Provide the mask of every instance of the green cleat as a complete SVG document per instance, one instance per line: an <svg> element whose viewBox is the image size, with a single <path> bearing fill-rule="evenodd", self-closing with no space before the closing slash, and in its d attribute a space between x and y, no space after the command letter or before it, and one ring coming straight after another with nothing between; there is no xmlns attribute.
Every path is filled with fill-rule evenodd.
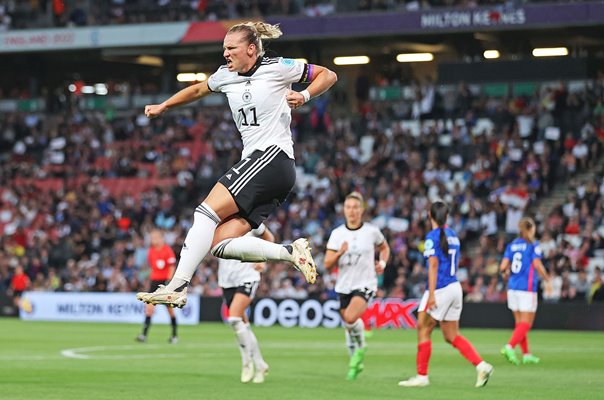
<svg viewBox="0 0 604 400"><path fill-rule="evenodd" d="M504 346L500 351L503 356L511 363L514 365L520 365L520 361L517 356L515 351L512 349L506 346Z"/></svg>
<svg viewBox="0 0 604 400"><path fill-rule="evenodd" d="M346 379L349 380L355 380L360 372L362 372L364 368L364 364L363 364L366 348L358 348L355 352L351 358L349 365L349 370Z"/></svg>
<svg viewBox="0 0 604 400"><path fill-rule="evenodd" d="M522 364L526 365L529 364L537 364L540 362L540 358L537 357L531 354L524 354L522 360Z"/></svg>

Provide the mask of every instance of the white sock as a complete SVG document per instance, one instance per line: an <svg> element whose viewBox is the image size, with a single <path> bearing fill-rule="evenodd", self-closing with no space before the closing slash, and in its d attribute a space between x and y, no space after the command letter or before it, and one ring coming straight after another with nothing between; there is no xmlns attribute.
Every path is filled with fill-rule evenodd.
<svg viewBox="0 0 604 400"><path fill-rule="evenodd" d="M348 349L349 354L351 357L353 356L356 349L356 346L354 342L353 341L348 328L345 328L345 331L346 345Z"/></svg>
<svg viewBox="0 0 604 400"><path fill-rule="evenodd" d="M359 318L352 324L344 324L349 333L353 342L360 348L365 348L364 325L363 320Z"/></svg>
<svg viewBox="0 0 604 400"><path fill-rule="evenodd" d="M186 236L180 255L180 259L174 276L167 286L168 290L173 291L187 285L196 271L199 265L210 249L214 234L217 226L221 222L218 216L205 202L196 208L194 215L194 221Z"/></svg>
<svg viewBox="0 0 604 400"><path fill-rule="evenodd" d="M489 364L483 360L477 365L476 366L476 370L479 371L482 369L483 369L490 365Z"/></svg>
<svg viewBox="0 0 604 400"><path fill-rule="evenodd" d="M290 261L291 263L292 258L290 253L285 246L271 242L252 236L245 236L236 238L228 239L222 241L212 248L212 254L218 258L229 259L235 259L247 262L280 261Z"/></svg>
<svg viewBox="0 0 604 400"><path fill-rule="evenodd" d="M245 365L249 364L250 360L251 341L250 338L249 331L245 324L240 317L229 317L228 320L236 335L240 350L242 359L242 364Z"/></svg>
<svg viewBox="0 0 604 400"><path fill-rule="evenodd" d="M250 323L245 324L249 334L251 351L250 350L251 355L254 365L258 368L265 368L266 364L262 356L257 339L251 328Z"/></svg>

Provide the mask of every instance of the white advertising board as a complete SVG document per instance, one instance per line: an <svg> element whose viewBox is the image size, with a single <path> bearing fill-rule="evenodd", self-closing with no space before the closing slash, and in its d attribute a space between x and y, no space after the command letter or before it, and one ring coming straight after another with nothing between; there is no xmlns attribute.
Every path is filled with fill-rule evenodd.
<svg viewBox="0 0 604 400"><path fill-rule="evenodd" d="M145 318L144 314L145 304L136 300L135 293L102 293L42 292L25 292L22 297L19 314L21 319L26 320L97 322L141 323ZM178 324L186 324L191 325L199 323L200 307L200 296L188 296L186 306L182 309L175 309ZM164 306L158 306L153 317L153 323L165 324L170 322L168 313Z"/></svg>

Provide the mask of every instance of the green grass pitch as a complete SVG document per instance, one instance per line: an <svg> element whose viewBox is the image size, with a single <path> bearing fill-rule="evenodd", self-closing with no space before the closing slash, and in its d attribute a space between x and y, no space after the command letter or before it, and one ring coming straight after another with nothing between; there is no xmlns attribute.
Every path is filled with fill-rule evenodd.
<svg viewBox="0 0 604 400"><path fill-rule="evenodd" d="M416 334L411 330L378 330L369 341L364 371L354 383L345 380L348 358L342 329L254 328L266 360L271 368L265 384L240 384L240 358L231 327L218 323L203 323L197 326L180 327L180 342L176 345L168 345L169 325L152 325L148 344L135 343L134 338L140 331L140 325L42 322L25 322L14 319L0 319L0 400L40 399L46 400L121 399L165 400L182 399L310 399L314 400L387 399L459 400L466 399L512 400L523 399L604 399L604 334L599 332L537 331L529 333L532 351L542 359L541 365L513 367L499 355L499 350L511 334L511 330L462 329L486 360L495 365L495 373L485 388L474 389L475 369L443 340L439 330L434 332L430 373L431 385L426 388L403 388L397 386L398 381L415 373Z"/></svg>

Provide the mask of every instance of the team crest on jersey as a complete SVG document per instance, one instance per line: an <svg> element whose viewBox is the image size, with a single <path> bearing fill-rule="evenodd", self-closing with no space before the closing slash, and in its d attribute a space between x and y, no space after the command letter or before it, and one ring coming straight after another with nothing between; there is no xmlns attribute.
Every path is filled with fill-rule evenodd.
<svg viewBox="0 0 604 400"><path fill-rule="evenodd" d="M534 247L535 254L538 256L541 256L542 254L542 250L539 245L538 245Z"/></svg>
<svg viewBox="0 0 604 400"><path fill-rule="evenodd" d="M247 103L251 102L252 98L252 96L250 92L249 91L245 91L242 96L242 100L246 103Z"/></svg>
<svg viewBox="0 0 604 400"><path fill-rule="evenodd" d="M287 66L293 66L295 62L293 59L286 58L282 58L284 59L281 59L281 63Z"/></svg>

